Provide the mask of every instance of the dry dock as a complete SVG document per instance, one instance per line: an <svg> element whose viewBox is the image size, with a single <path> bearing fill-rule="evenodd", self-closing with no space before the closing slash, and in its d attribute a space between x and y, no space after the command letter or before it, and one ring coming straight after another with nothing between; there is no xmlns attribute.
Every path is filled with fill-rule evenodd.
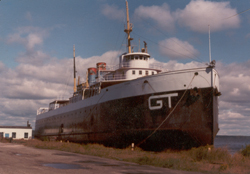
<svg viewBox="0 0 250 174"><path fill-rule="evenodd" d="M133 163L126 162L98 157L78 154L53 150L37 149L17 144L5 143L0 143L0 174L17 174L15 173L24 174L41 174L58 173L62 174L66 173L97 174L148 174L197 174L197 172L192 172L180 171L163 168L154 167L150 166L140 165Z"/></svg>

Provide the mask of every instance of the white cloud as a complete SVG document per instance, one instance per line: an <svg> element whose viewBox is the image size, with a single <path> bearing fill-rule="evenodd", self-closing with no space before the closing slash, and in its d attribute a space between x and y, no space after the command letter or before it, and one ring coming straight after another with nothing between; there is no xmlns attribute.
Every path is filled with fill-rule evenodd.
<svg viewBox="0 0 250 174"><path fill-rule="evenodd" d="M193 59L197 57L199 53L193 46L186 41L182 41L176 38L170 38L159 42L160 47L159 48L162 55L168 56L169 59L188 59L193 58Z"/></svg>
<svg viewBox="0 0 250 174"><path fill-rule="evenodd" d="M36 114L36 110L40 107L48 107L49 102L55 99L60 98L68 99L72 95L73 91L73 66L67 66L74 63L71 58L67 59L50 58L46 64L38 65L26 63L27 64L23 63L12 69L5 67L3 63L0 62L0 82L1 89L0 94L0 111L1 125L6 124L12 125L16 125L16 120L12 120L13 116L14 117L18 117L17 121L23 119L23 124L25 125L27 120L30 120L34 128L34 122ZM85 81L85 77L87 68L95 66L97 62L105 62L109 65L112 64L117 63L118 55L121 53L117 51L109 51L100 56L95 56L88 58L76 57L76 64L77 72L81 77L81 81ZM9 124L11 123L10 119L14 124ZM5 71L1 71L3 69Z"/></svg>
<svg viewBox="0 0 250 174"><path fill-rule="evenodd" d="M219 121L219 125L220 129L219 134L222 135L247 135L249 134L250 126L250 117L249 115L247 116L240 113L228 110L220 110Z"/></svg>
<svg viewBox="0 0 250 174"><path fill-rule="evenodd" d="M195 61L192 61L188 63L178 63L177 61L173 60L171 60L166 63L160 62L156 60L153 58L150 59L150 64L156 64L160 66L163 70L168 71L178 70L185 69L189 69L193 68L202 67L204 66L204 63L200 63Z"/></svg>
<svg viewBox="0 0 250 174"><path fill-rule="evenodd" d="M250 105L250 90L249 86L250 82L250 73L249 71L250 61L242 63L233 63L226 65L221 63L217 63L217 70L219 71L220 79L220 90L223 96L220 96L219 111L220 113L219 118L221 130L220 130L219 134L224 135L248 135L250 130L250 115L249 111Z"/></svg>
<svg viewBox="0 0 250 174"><path fill-rule="evenodd" d="M218 65L218 69L220 73L220 87L226 95L222 95L223 100L234 103L250 103L250 97L249 99L250 93L250 73L249 71L250 61L246 61L248 62L240 63L233 63L228 65L224 65L220 63Z"/></svg>
<svg viewBox="0 0 250 174"><path fill-rule="evenodd" d="M113 5L111 5L105 4L102 10L102 14L104 15L108 18L114 20L123 20L125 19L125 15L123 10L120 9L119 10L117 6Z"/></svg>
<svg viewBox="0 0 250 174"><path fill-rule="evenodd" d="M43 43L43 39L40 35L32 33L28 35L27 40L27 45L26 45L28 49L32 49L35 45L39 45Z"/></svg>
<svg viewBox="0 0 250 174"><path fill-rule="evenodd" d="M239 16L235 16L231 18L227 18L237 14L237 10L231 7L229 2L214 2L202 0L191 0L189 4L188 3L184 9L178 9L175 11L171 12L169 7L167 3L164 3L160 6L140 6L135 10L134 15L138 20L143 19L151 19L162 29L169 31L173 31L175 28L175 22L177 21L180 26L188 27L191 30L203 33L208 33L208 25L210 25L210 29L213 33L213 31L219 31L231 28L238 28L240 24L240 20Z"/></svg>
<svg viewBox="0 0 250 174"><path fill-rule="evenodd" d="M22 53L20 53L16 59L17 62L22 63L37 65L41 65L46 61L50 59L51 57L45 53L41 51L31 50L26 50L26 52Z"/></svg>
<svg viewBox="0 0 250 174"><path fill-rule="evenodd" d="M173 15L172 17L171 12L169 6L165 3L164 2L162 6L150 6L148 7L140 5L135 11L135 17L139 19L151 19L155 21L156 21L157 25L163 29L165 29L169 31L173 31L175 27Z"/></svg>
<svg viewBox="0 0 250 174"><path fill-rule="evenodd" d="M37 45L41 45L43 42L44 36L45 38L48 34L48 32L46 29L42 29L37 27L20 27L15 30L15 33L8 35L7 39L7 43L18 43L24 45L28 50L32 49Z"/></svg>
<svg viewBox="0 0 250 174"><path fill-rule="evenodd" d="M225 18L227 18L236 14L237 14L237 10L232 8L231 9L230 2L215 2L200 0L193 0L182 10L180 9L175 12L175 16L181 26L185 26L191 29L191 30L204 33L204 32L208 32L208 25L210 25L211 29L211 31L219 31L224 30L230 28L238 28L240 24L240 20L239 16L236 16L232 18L228 19Z"/></svg>
<svg viewBox="0 0 250 174"><path fill-rule="evenodd" d="M50 34L49 33L47 29L43 29L36 27L20 27L16 29L14 33L8 35L7 38L7 43L10 44L20 44L24 46L26 50L25 52L19 53L18 57L16 59L17 62L22 63L27 63L39 65L43 64L44 62L50 58L50 56L45 53L44 54L41 50L37 51L36 48L38 46L42 46L44 38L48 36Z"/></svg>

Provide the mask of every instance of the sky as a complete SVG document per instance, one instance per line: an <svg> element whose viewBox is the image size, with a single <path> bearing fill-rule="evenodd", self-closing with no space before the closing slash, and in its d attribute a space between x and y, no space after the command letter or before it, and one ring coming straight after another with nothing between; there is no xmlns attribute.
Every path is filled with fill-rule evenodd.
<svg viewBox="0 0 250 174"><path fill-rule="evenodd" d="M0 125L14 125L25 126L28 119L34 129L37 108L48 107L49 102L58 99L67 99L73 94L73 66L72 61L74 44L76 51L76 61L77 75L81 77L81 82L85 80L86 68L95 66L97 62L103 61L110 65L118 64L118 56L126 51L126 36L123 30L126 23L125 14L126 9L125 0L76 0L72 1L66 0L0 0L0 7ZM250 1L246 0L236 1L226 1L219 0L215 1L195 0L187 1L179 0L171 1L159 0L155 1L149 0L128 0L129 6L130 20L133 25L133 29L131 33L133 50L137 51L143 47L143 41L147 41L148 51L151 56L150 62L161 64L165 70L174 70L204 66L209 60L209 27L210 25L211 48L211 58L216 61L216 68L220 76L220 91L222 95L219 99L219 135L241 135L250 136L250 49L250 9Z"/></svg>

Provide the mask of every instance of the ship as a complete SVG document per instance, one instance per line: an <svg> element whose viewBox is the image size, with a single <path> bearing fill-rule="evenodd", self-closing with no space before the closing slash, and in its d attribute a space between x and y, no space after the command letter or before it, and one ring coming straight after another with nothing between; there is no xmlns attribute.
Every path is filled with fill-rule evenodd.
<svg viewBox="0 0 250 174"><path fill-rule="evenodd" d="M188 148L214 144L215 137L219 130L218 119L218 99L221 94L219 91L219 75L215 68L215 61L212 61L203 67L169 71L164 71L149 63L150 55L147 50L147 43L144 41L144 48L135 53L131 47L131 42L133 39L129 36L133 29L129 19L128 3L126 0L126 11L127 23L124 31L127 35L127 52L119 56L118 68L111 68L104 62L97 62L95 67L90 67L87 69L86 82L76 84L75 47L73 48L74 86L74 91L72 96L67 100L55 100L50 103L48 108L38 108L37 113L35 127L35 137L43 140L47 139L52 140L66 141L82 143L98 143L113 147L124 148L132 144L147 150L161 150L167 148Z"/></svg>

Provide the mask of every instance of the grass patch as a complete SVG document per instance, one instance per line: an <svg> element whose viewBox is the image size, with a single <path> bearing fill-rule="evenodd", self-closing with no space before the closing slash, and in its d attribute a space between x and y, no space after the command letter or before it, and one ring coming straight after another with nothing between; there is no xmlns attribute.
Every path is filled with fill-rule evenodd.
<svg viewBox="0 0 250 174"><path fill-rule="evenodd" d="M246 145L246 147L240 151L241 154L246 157L250 157L250 145Z"/></svg>
<svg viewBox="0 0 250 174"><path fill-rule="evenodd" d="M8 138L2 138L1 136L0 141L2 143L11 143L12 141L12 139Z"/></svg>
<svg viewBox="0 0 250 174"><path fill-rule="evenodd" d="M129 162L133 162L142 165L150 165L154 166L159 167L169 168L178 170L193 171L209 173L250 173L250 160L249 156L245 156L242 151L232 156L226 148L215 148L212 146L206 146L195 148L188 150L176 151L168 150L161 152L150 152L144 151L137 147L133 152L130 148L122 149L118 149L107 147L97 144L79 144L75 143L57 142L34 140L16 140L12 143L17 143L32 147L46 149L52 149L82 154L91 155L125 161ZM250 148L250 146L246 148Z"/></svg>
<svg viewBox="0 0 250 174"><path fill-rule="evenodd" d="M208 161L210 163L214 163L229 162L231 158L231 156L227 149L225 148L215 148L212 146L200 146L202 147L194 148L193 148L190 150L188 152L191 158L195 161Z"/></svg>

